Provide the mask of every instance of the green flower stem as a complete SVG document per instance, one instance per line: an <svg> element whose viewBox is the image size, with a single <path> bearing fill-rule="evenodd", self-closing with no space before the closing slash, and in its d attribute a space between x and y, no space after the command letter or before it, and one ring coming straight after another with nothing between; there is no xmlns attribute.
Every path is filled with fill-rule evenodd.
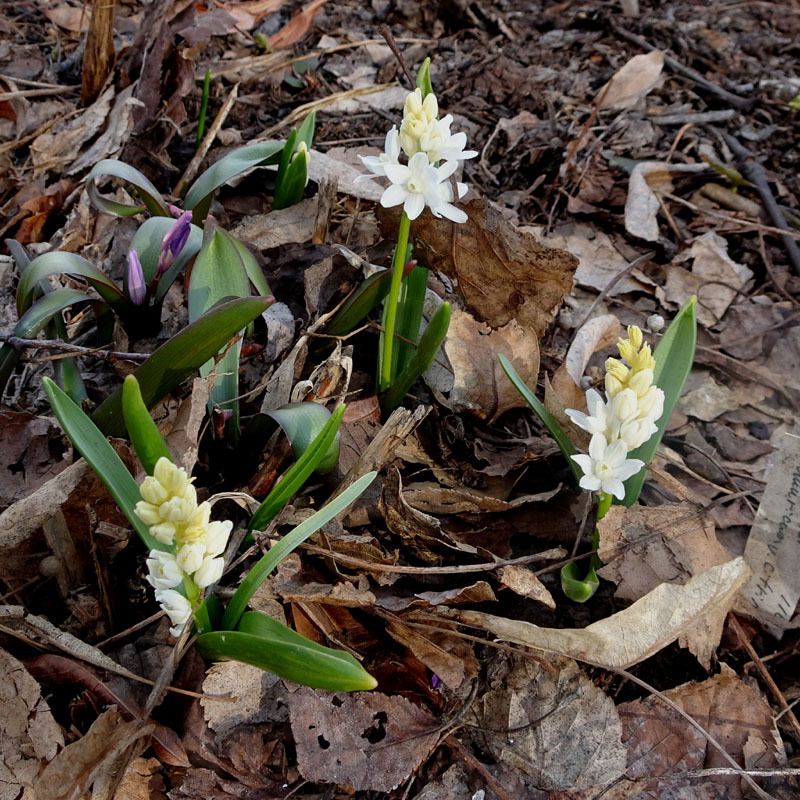
<svg viewBox="0 0 800 800"><path fill-rule="evenodd" d="M189 575L184 574L184 587L187 598L193 609L197 604L199 598L199 604L194 614L194 620L197 632L201 634L211 632L212 628L206 604L202 598L200 589Z"/></svg>
<svg viewBox="0 0 800 800"><path fill-rule="evenodd" d="M392 265L392 279L388 296L385 317L382 350L381 372L378 383L378 388L381 393L390 387L392 379L392 357L393 343L398 303L401 286L410 230L410 221L405 212L402 211L398 233L398 240Z"/></svg>
<svg viewBox="0 0 800 800"><path fill-rule="evenodd" d="M596 520L599 521L606 515L611 506L613 498L611 494L603 492L601 495L598 505Z"/></svg>

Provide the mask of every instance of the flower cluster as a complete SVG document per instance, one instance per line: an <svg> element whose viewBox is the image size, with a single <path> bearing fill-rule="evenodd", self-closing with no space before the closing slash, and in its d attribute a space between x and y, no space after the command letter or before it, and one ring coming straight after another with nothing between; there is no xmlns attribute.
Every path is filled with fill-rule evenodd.
<svg viewBox="0 0 800 800"><path fill-rule="evenodd" d="M424 99L418 87L406 99L402 123L399 132L395 125L386 135L384 152L379 156L359 156L369 172L358 177L357 181L386 176L390 183L381 196L381 206L388 207L401 205L409 220L415 219L427 205L436 217L444 217L459 223L467 221L467 215L453 204L454 199L463 198L468 186L460 182L455 184L456 198L450 177L457 171L460 161L475 157L478 152L464 149L468 141L464 132L451 134L450 128L454 118L450 115L438 119L438 103L434 93L429 93ZM407 165L400 163L401 150L408 159Z"/></svg>
<svg viewBox="0 0 800 800"><path fill-rule="evenodd" d="M203 589L221 578L224 565L222 554L225 550L232 526L230 521L210 522L210 505L207 501L198 505L196 491L185 471L163 457L157 461L153 475L146 477L140 487L141 500L135 507L136 515L147 524L152 536L172 550L152 550L146 563L149 571L147 580L156 590L155 595L174 625L170 633L177 635L192 613L191 604L185 596L175 589L183 583L185 577L190 577L196 587Z"/></svg>
<svg viewBox="0 0 800 800"><path fill-rule="evenodd" d="M588 391L586 397L589 414L571 409L566 410L567 415L578 426L592 435L588 455L572 455L584 473L579 486L590 491L600 490L621 499L625 496L624 481L638 472L645 465L640 459L628 459L627 454L648 441L657 430L656 422L663 414L664 392L653 384L655 361L640 329L631 325L628 329L628 339L620 339L617 346L622 360L613 358L607 359L605 380L606 400L593 388Z"/></svg>

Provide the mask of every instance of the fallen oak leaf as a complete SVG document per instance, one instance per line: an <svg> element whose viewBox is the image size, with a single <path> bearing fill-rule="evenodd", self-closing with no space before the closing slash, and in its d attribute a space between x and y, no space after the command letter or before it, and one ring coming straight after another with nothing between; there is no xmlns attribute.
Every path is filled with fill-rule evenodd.
<svg viewBox="0 0 800 800"><path fill-rule="evenodd" d="M626 669L644 660L678 639L682 643L705 626L708 640L718 644L725 616L732 606L739 591L752 573L743 558L739 557L726 563L709 569L682 585L663 583L624 610L581 629L557 629L540 627L523 621L508 619L480 612L456 609L441 609L439 613L460 622L492 633L501 639L515 644L562 655L593 665L613 670Z"/></svg>

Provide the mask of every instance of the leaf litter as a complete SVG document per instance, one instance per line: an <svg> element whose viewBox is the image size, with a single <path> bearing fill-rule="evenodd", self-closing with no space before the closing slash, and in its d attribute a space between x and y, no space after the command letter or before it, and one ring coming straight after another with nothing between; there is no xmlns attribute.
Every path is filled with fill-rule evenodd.
<svg viewBox="0 0 800 800"><path fill-rule="evenodd" d="M472 193L465 227L423 215L413 227L414 257L438 274L430 286L454 307L448 339L407 409L382 420L372 381L368 332L355 335L331 362L320 320L358 284L356 272L308 243L348 246L367 262L386 266L394 218L376 205L381 187L352 181L361 171L357 156L382 143L384 119L406 96L390 51L374 39L382 6L269 1L204 8L176 3L159 20L133 3L116 7L114 76L94 102L82 107L70 86L80 84L80 15L64 4L43 10L61 33L16 7L0 16L0 72L13 99L0 101L3 232L37 252L60 245L120 271L133 226L98 218L74 186L98 159L122 153L168 193L191 158L200 91L193 78L212 66L212 114L239 80L239 96L206 160L218 161L232 142L250 142L310 102L320 112L305 201L269 214L262 171L221 193L213 211L249 243L278 298L242 367L246 407L253 418L294 398L351 395L340 467L308 485L285 515L302 519L324 498L374 467L385 470L376 489L282 566L254 603L321 643L349 648L380 678L374 694L338 695L289 686L255 669L185 658L177 680L204 699L167 700L151 714L155 728L182 738L193 766L177 768L161 749L144 752L143 720L128 722L116 711L88 713L73 692L10 659L4 762L23 788L41 779L49 796L69 796L90 786L102 797L121 763L121 797L270 797L318 791L381 792L393 797L503 796L503 784L534 797L743 797L742 779L707 741L714 736L742 768L771 772L797 756L798 741L772 723L783 697L796 697L795 621L752 615L748 630L777 682L756 686L747 663L722 630L748 573L741 554L780 439L796 425L797 277L761 195L735 177L729 144L703 118L704 113L759 152L780 201L796 217L797 178L785 165L797 122L786 109L797 89L780 44L798 33L793 15L770 16L758 6L736 7L723 19L675 0L649 18L597 18L591 31L564 7L526 9L535 37L505 2L487 9L457 5L452 14L397 5L392 21L409 65L434 54L435 81L481 156L465 166ZM125 524L80 461L74 463L35 386L50 363L25 355L3 408L7 470L0 530L4 595L22 603L3 614L4 647L27 659L30 643L93 664L104 703L123 699L124 684L145 708L139 683L154 638L166 648L166 626L135 627L155 610L141 589L141 559ZM623 326L670 315L691 294L697 294L701 333L698 361L640 505L624 512L615 506L599 526L603 587L590 608L565 601L547 559L512 563L591 539L563 462L496 364L501 351L557 416L578 403ZM196 379L159 410L159 423L203 493L271 485L291 462L274 436L260 467L225 480L206 414L208 380ZM126 366L88 353L80 356L92 403L113 390ZM631 664L705 729L703 734L647 690L613 682ZM759 131L758 113L738 103L755 74L770 74L750 96L781 124ZM696 81L670 53L696 52L707 82ZM776 772L755 779L781 797L797 776ZM183 299L174 292L164 332L182 327ZM788 490L763 494L761 517L772 518ZM3 300L13 306L14 271L4 259ZM317 186L335 181L334 204L325 207ZM55 694L54 715L46 709L37 680ZM751 29L761 36L758 55L741 38ZM500 33L501 55L478 46ZM747 586L770 585L762 565ZM276 53L258 51L256 34L268 40ZM78 333L86 320L79 315L64 320ZM491 658L490 643L514 652ZM81 564L56 563L71 551ZM134 345L151 353L155 340Z"/></svg>

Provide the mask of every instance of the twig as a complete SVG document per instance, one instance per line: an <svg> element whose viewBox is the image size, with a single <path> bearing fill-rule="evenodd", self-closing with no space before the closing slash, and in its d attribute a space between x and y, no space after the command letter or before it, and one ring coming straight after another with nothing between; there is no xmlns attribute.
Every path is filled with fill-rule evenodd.
<svg viewBox="0 0 800 800"><path fill-rule="evenodd" d="M794 238L788 231L789 226L785 217L770 188L763 165L755 159L754 155L733 136L724 131L717 131L724 140L733 153L740 161L740 170L746 179L754 185L770 218L779 230L781 239L789 257L790 262L796 274L800 275L800 248Z"/></svg>
<svg viewBox="0 0 800 800"><path fill-rule="evenodd" d="M48 350L58 350L66 354L65 358L81 355L92 356L106 361L114 359L142 362L148 359L149 355L145 353L136 353L112 351L101 348L93 348L77 345L59 340L39 339L29 339L0 333L0 341L5 343L17 350L31 349Z"/></svg>
<svg viewBox="0 0 800 800"><path fill-rule="evenodd" d="M766 246L763 232L759 231L759 246L763 264L777 292L790 301L794 305L800 305L800 301L792 295L778 279L774 273L772 263L766 250Z"/></svg>
<svg viewBox="0 0 800 800"><path fill-rule="evenodd" d="M379 31L383 37L400 65L408 80L412 91L416 86L416 81L407 66L388 25L384 24L379 27Z"/></svg>
<svg viewBox="0 0 800 800"><path fill-rule="evenodd" d="M237 82L233 87L223 105L220 109L204 137L202 142L180 179L175 194L180 197L183 190L194 177L231 110L238 96L238 89L239 85Z"/></svg>
<svg viewBox="0 0 800 800"><path fill-rule="evenodd" d="M743 98L730 92L715 84L693 69L687 67L669 54L663 53L664 63L669 66L672 71L680 74L724 100L731 106L741 110L749 108L753 103L753 99ZM612 18L611 25L618 35L649 52L658 49L644 39L620 26Z"/></svg>
<svg viewBox="0 0 800 800"><path fill-rule="evenodd" d="M486 766L479 761L454 735L450 735L443 740L459 758L472 770L480 774L486 783L488 788L501 800L516 800L515 796L509 793L503 786L491 773Z"/></svg>
<svg viewBox="0 0 800 800"><path fill-rule="evenodd" d="M734 613L728 614L728 620L735 632L742 646L746 651L769 689L782 709L784 715L789 723L793 728L798 739L800 742L800 722L796 716L791 710L786 699L767 669L762 660L751 644Z"/></svg>
<svg viewBox="0 0 800 800"><path fill-rule="evenodd" d="M732 118L737 112L733 109L725 109L716 111L696 112L669 114L651 114L647 116L647 120L657 125L701 124L726 121Z"/></svg>
<svg viewBox="0 0 800 800"><path fill-rule="evenodd" d="M31 89L4 92L0 92L0 102L22 98L42 96L50 96L60 94L74 93L80 90L81 86L58 86L60 87Z"/></svg>

